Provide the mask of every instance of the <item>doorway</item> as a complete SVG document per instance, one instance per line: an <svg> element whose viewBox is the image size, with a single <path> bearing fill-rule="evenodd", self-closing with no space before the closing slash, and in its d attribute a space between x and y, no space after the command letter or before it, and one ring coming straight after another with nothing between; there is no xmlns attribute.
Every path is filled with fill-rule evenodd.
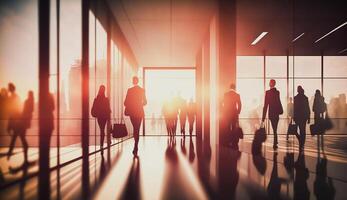
<svg viewBox="0 0 347 200"><path fill-rule="evenodd" d="M164 102L171 100L174 97L180 96L187 101L187 102L191 100L195 101L196 92L195 75L195 67L143 67L143 85L145 89L147 98L147 104L144 109L145 109L145 118L144 122L143 135L154 135L158 136L163 135L167 135L166 130L165 121L162 114L162 109ZM186 128L186 132L188 132L188 122ZM178 135L179 133L178 128L177 133Z"/></svg>

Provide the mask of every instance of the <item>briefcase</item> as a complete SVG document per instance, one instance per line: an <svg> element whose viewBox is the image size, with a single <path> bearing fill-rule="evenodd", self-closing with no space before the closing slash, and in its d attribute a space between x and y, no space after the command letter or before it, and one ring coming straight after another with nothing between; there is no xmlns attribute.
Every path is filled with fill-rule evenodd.
<svg viewBox="0 0 347 200"><path fill-rule="evenodd" d="M331 120L329 116L328 117L328 113L327 112L323 121L324 129L327 130L331 130L333 127L332 121Z"/></svg>
<svg viewBox="0 0 347 200"><path fill-rule="evenodd" d="M288 126L287 133L289 135L296 135L297 133L298 126L291 121Z"/></svg>
<svg viewBox="0 0 347 200"><path fill-rule="evenodd" d="M325 130L323 123L319 122L321 123L315 123L311 125L310 126L311 135L313 136L316 135L320 135L324 134Z"/></svg>
<svg viewBox="0 0 347 200"><path fill-rule="evenodd" d="M261 127L255 131L254 141L255 140L256 140L260 142L265 142L267 138L266 133L265 127Z"/></svg>
<svg viewBox="0 0 347 200"><path fill-rule="evenodd" d="M122 138L128 136L128 133L124 120L120 120L122 121L119 123L117 123L113 124L113 127L111 131L112 133L112 137L115 138Z"/></svg>

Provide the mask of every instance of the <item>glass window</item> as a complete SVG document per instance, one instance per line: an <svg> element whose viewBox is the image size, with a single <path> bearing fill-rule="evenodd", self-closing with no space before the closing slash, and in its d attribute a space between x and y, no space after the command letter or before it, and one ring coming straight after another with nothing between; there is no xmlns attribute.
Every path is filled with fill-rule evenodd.
<svg viewBox="0 0 347 200"><path fill-rule="evenodd" d="M324 59L324 77L347 77L347 56L325 56Z"/></svg>
<svg viewBox="0 0 347 200"><path fill-rule="evenodd" d="M319 56L295 56L294 59L294 72L295 77L316 77L320 78L321 76L321 57Z"/></svg>
<svg viewBox="0 0 347 200"><path fill-rule="evenodd" d="M282 78L286 78L287 74L287 57L283 56L267 56L266 59L266 78L276 78L280 77Z"/></svg>
<svg viewBox="0 0 347 200"><path fill-rule="evenodd" d="M259 56L238 56L236 60L237 68L236 73L238 78L245 77L263 77L263 61L264 63L263 57Z"/></svg>

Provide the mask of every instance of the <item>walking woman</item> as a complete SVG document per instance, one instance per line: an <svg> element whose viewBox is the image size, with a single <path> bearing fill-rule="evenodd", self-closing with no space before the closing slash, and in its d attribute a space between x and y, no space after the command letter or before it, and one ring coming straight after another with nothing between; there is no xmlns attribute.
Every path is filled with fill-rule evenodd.
<svg viewBox="0 0 347 200"><path fill-rule="evenodd" d="M294 97L294 121L298 126L300 131L300 135L296 135L299 141L299 149L301 152L304 148L306 136L306 123L310 124L310 111L308 99L306 95L304 94L304 90L302 86L298 86L297 89L298 94Z"/></svg>
<svg viewBox="0 0 347 200"><path fill-rule="evenodd" d="M324 97L321 94L320 90L316 90L313 105L314 119L314 123L318 123L319 121L319 120L323 119L324 115L324 112L326 112L326 105L324 101Z"/></svg>
<svg viewBox="0 0 347 200"><path fill-rule="evenodd" d="M94 100L92 108L92 116L96 118L100 129L100 144L101 154L103 154L103 148L105 133L105 128L106 124L110 119L110 114L111 112L109 100L106 96L105 93L105 86L103 85L102 84L99 88L98 94L96 98ZM108 136L107 141L109 143L110 143L110 139Z"/></svg>
<svg viewBox="0 0 347 200"><path fill-rule="evenodd" d="M133 152L133 156L137 156L138 149L139 133L140 128L142 120L144 117L144 112L143 105L144 107L147 103L147 102L145 94L145 90L139 86L138 85L139 80L137 76L134 76L132 80L134 86L128 89L124 103L126 115L130 116L130 119L133 126L134 134L134 138L135 142Z"/></svg>

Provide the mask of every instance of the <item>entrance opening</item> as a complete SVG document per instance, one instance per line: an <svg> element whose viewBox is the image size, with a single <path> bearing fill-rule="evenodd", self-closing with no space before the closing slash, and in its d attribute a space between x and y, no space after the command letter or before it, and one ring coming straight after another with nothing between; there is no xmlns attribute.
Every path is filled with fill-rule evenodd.
<svg viewBox="0 0 347 200"><path fill-rule="evenodd" d="M146 91L147 99L148 104L145 107L145 130L144 128L145 135L167 135L164 117L163 116L162 110L164 103L171 100L176 97L180 96L188 102L191 100L195 101L196 88L195 83L195 68L189 67L166 68L164 67L149 67L143 69L144 87ZM186 122L186 133L188 133L188 122ZM179 128L177 128L176 134L179 135ZM181 126L178 123L177 127Z"/></svg>

